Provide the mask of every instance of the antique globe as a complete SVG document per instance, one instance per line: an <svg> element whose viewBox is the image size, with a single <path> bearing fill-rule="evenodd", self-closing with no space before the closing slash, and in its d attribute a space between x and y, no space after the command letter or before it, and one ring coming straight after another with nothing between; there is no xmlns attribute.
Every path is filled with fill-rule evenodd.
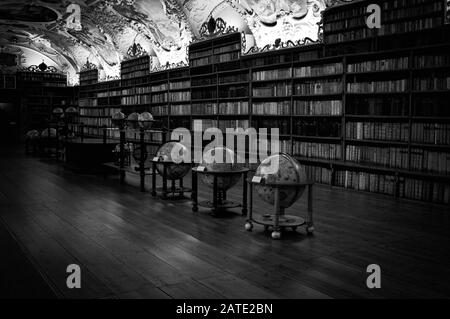
<svg viewBox="0 0 450 319"><path fill-rule="evenodd" d="M220 176L217 176L217 186L219 190L225 191L237 184L241 177L241 169L243 168L242 164L238 164L237 157L233 151L228 148L218 146L204 151L203 157L202 166L206 167L205 171L224 172L231 172L236 171L236 174L232 174ZM212 188L214 187L214 176L211 174L200 174L201 180L207 185Z"/></svg>
<svg viewBox="0 0 450 319"><path fill-rule="evenodd" d="M125 115L125 114L119 111L119 112L116 113L112 115L112 121L113 125L114 125L119 128L123 128L124 127Z"/></svg>
<svg viewBox="0 0 450 319"><path fill-rule="evenodd" d="M153 122L154 119L153 118L152 114L148 112L144 112L138 116L138 119L141 127L147 130L151 129Z"/></svg>
<svg viewBox="0 0 450 319"><path fill-rule="evenodd" d="M36 141L40 137L40 133L36 130L31 130L27 132L25 138L28 142Z"/></svg>
<svg viewBox="0 0 450 319"><path fill-rule="evenodd" d="M52 112L54 115L61 116L63 113L64 115L64 110L61 108L56 108L55 109L54 108Z"/></svg>
<svg viewBox="0 0 450 319"><path fill-rule="evenodd" d="M186 146L178 142L174 141L170 141L162 145L158 150L156 154L160 161L172 164L166 164L166 175L169 180L178 180L183 178L188 174L191 167L189 163L183 163L186 155L189 155L189 151ZM156 167L160 175L162 176L164 172L164 164L157 164Z"/></svg>
<svg viewBox="0 0 450 319"><path fill-rule="evenodd" d="M289 155L284 153L280 153L266 158L260 165L256 171L255 176L261 177L264 182L260 185L255 185L255 190L261 199L267 203L274 205L274 188L271 186L264 185L264 183L275 184L273 183L288 184L294 184L293 186L285 186L279 188L280 208L285 209L291 206L301 197L305 190L306 186L296 186L295 184L307 183L307 176L304 167L295 159Z"/></svg>
<svg viewBox="0 0 450 319"><path fill-rule="evenodd" d="M41 134L41 138L56 138L57 134L57 132L55 128L48 128L44 130L43 130Z"/></svg>
<svg viewBox="0 0 450 319"><path fill-rule="evenodd" d="M127 119L128 125L130 128L134 129L138 129L140 128L139 121L139 114L135 112L129 115Z"/></svg>
<svg viewBox="0 0 450 319"><path fill-rule="evenodd" d="M67 123L75 123L78 115L78 112L76 108L74 107L67 107L65 111L65 116Z"/></svg>

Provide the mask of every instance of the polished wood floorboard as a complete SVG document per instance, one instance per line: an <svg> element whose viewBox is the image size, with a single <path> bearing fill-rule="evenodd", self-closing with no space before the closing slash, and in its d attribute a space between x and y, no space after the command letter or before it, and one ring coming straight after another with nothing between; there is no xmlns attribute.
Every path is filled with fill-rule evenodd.
<svg viewBox="0 0 450 319"><path fill-rule="evenodd" d="M303 229L285 235L281 241L275 241L257 225L251 234L244 229L245 218L233 213L215 217L209 215L207 210L202 209L197 213L191 212L190 200L168 201L152 198L149 193L139 193L137 176L127 176L127 185L120 185L117 176L95 176L75 173L64 169L59 162L24 155L19 149L3 149L0 154L0 220L18 242L31 263L57 296L69 298L441 298L450 296L450 211L448 207L408 201L397 201L389 197L355 192L321 186L316 187L314 197L316 234L308 237ZM382 269L382 290L369 290L366 286L366 267L370 264L379 264ZM66 266L74 263L80 265L82 270L82 288L71 290L66 287ZM304 214L306 210L306 195L289 212L293 214ZM256 198L255 212L267 212L271 208ZM208 199L212 192L200 184L200 199ZM241 187L237 186L230 193L230 199L240 199Z"/></svg>

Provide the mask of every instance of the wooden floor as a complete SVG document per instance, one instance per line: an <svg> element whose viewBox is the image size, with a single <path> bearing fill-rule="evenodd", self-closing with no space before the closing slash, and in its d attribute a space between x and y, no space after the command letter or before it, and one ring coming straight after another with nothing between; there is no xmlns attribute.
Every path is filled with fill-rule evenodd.
<svg viewBox="0 0 450 319"><path fill-rule="evenodd" d="M258 225L252 234L244 230L245 218L235 215L212 217L204 210L192 214L189 201L173 202L153 199L148 193L139 193L136 177L128 178L128 185L120 185L117 177L80 175L66 170L56 162L23 155L20 150L1 150L0 163L0 219L18 242L34 266L58 296L70 298L300 298L426 298L450 296L450 211L447 207L404 201L396 201L388 197L359 193L319 186L314 194L316 231L313 237L306 236L303 228L296 234L287 234L282 241L273 241ZM366 286L366 267L370 264L380 264L382 271L382 290L369 290ZM80 265L82 270L82 289L69 290L66 286L66 266L74 263ZM289 212L303 215L307 204L303 197ZM268 206L258 200L255 211L267 211ZM208 197L209 190L201 187L200 197Z"/></svg>

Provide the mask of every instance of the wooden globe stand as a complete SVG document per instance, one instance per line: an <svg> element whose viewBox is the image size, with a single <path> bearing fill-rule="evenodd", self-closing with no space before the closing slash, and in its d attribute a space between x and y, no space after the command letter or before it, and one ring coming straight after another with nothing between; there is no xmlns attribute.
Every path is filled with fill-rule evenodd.
<svg viewBox="0 0 450 319"><path fill-rule="evenodd" d="M254 177L253 179L247 179L249 198L247 221L245 227L247 231L253 231L253 223L263 225L266 231L271 227L273 230L271 235L273 239L281 239L281 231L289 228L295 231L301 226L306 226L306 230L308 234L312 234L314 231L313 216L313 182L297 183L265 183L265 181L258 177ZM308 187L308 210L305 218L285 214L285 209L280 206L280 188L296 188L299 187ZM253 216L253 186L258 185L272 187L274 191L274 214L261 215Z"/></svg>
<svg viewBox="0 0 450 319"><path fill-rule="evenodd" d="M197 213L199 206L206 208L211 209L213 214L224 210L242 207L242 216L247 215L247 189L245 181L247 177L249 170L248 168L243 168L239 170L231 171L214 171L208 170L204 167L200 166L192 169L192 199L193 203L192 210ZM228 177L234 175L242 175L244 180L243 187L243 202L241 203L227 200L227 191L218 188L218 179L221 177ZM198 202L198 174L213 175L213 197L212 201L210 200Z"/></svg>
<svg viewBox="0 0 450 319"><path fill-rule="evenodd" d="M152 191L151 193L153 197L156 197L159 192L164 200L169 198L173 199L178 198L183 198L185 193L192 192L192 189L183 186L183 178L178 179L178 187L176 184L176 180L172 180L168 178L167 173L167 168L172 165L179 165L191 167L191 164L185 163L180 163L178 164L171 161L165 161L160 157L155 157L152 161ZM162 187L156 187L156 176L158 173L157 169L157 165L163 165L162 183ZM169 182L172 184L168 187Z"/></svg>

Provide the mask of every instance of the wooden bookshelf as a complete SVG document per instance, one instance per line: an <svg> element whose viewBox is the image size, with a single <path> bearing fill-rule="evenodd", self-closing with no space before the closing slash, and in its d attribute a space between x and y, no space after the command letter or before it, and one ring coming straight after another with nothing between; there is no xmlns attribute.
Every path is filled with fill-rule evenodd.
<svg viewBox="0 0 450 319"><path fill-rule="evenodd" d="M189 48L189 67L143 74L139 73L148 63L142 59L127 61L127 65L138 73L129 72L125 79L104 84L81 85L80 90L80 103L86 103L92 112L98 112L97 130L102 125L108 125L109 114L121 110L125 113L149 111L171 130L180 127L191 129L201 120L204 128L216 126L222 129L229 127L279 128L282 151L292 154L308 167L308 172L317 182L339 187L448 204L450 200L450 110L447 106L450 93L450 26L441 24L444 13L443 2L439 0L400 0L395 2L385 1L359 1L330 8L324 15L325 43L241 56L240 33L235 33L194 43ZM383 29L358 37L360 30L366 27L361 11L369 3L379 3L390 16L384 18L387 25ZM432 18L433 22L417 29L412 22ZM410 29L394 26L411 25Z"/></svg>
<svg viewBox="0 0 450 319"><path fill-rule="evenodd" d="M16 88L20 93L20 101L23 112L26 116L23 120L23 125L29 129L43 129L47 127L53 109L58 108L65 109L72 106L78 107L77 94L77 88L67 87L67 79L65 74L57 73L19 71L16 75Z"/></svg>

